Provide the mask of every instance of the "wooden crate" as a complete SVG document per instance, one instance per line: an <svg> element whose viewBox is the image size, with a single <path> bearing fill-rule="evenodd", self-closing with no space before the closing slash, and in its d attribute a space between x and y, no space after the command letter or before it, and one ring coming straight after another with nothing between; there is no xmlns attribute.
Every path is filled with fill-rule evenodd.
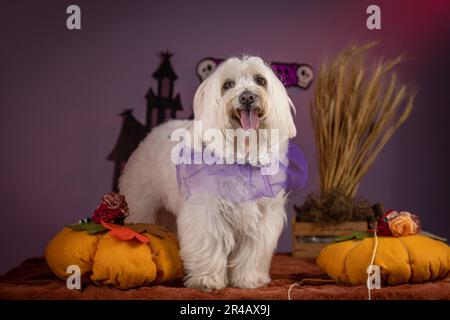
<svg viewBox="0 0 450 320"><path fill-rule="evenodd" d="M334 237L358 231L366 231L368 226L366 221L350 221L337 224L324 226L315 223L301 222L297 222L294 215L292 222L292 254L294 257L298 257L315 259L319 254L322 248L324 247L332 241ZM312 240L319 240L313 242Z"/></svg>

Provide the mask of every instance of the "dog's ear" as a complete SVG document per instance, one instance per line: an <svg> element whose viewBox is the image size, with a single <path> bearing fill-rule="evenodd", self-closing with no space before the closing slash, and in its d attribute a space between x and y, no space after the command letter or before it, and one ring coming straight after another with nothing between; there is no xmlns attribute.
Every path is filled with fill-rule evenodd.
<svg viewBox="0 0 450 320"><path fill-rule="evenodd" d="M204 109L204 104L206 92L206 89L208 84L209 78L208 78L201 83L196 92L194 98L193 106L194 116L196 120L200 120L202 116L202 112Z"/></svg>
<svg viewBox="0 0 450 320"><path fill-rule="evenodd" d="M290 99L288 95L287 97L289 108L286 115L287 117L286 122L288 125L288 138L294 138L297 134L297 130L295 124L293 115L297 114L296 113L296 109L291 99ZM293 113L292 115L291 113L291 108Z"/></svg>
<svg viewBox="0 0 450 320"><path fill-rule="evenodd" d="M194 120L202 122L204 128L218 128L219 126L217 116L217 110L220 110L219 105L220 103L219 99L220 95L218 80L218 76L217 78L214 73L201 83L194 97L194 103L193 107L194 115Z"/></svg>
<svg viewBox="0 0 450 320"><path fill-rule="evenodd" d="M282 83L274 73L270 69L270 73L272 80L268 88L270 108L270 112L274 118L275 124L274 122L275 127L280 129L281 135L286 138L292 138L296 136L297 132L293 117L296 113L295 107L292 101L288 95L286 89Z"/></svg>

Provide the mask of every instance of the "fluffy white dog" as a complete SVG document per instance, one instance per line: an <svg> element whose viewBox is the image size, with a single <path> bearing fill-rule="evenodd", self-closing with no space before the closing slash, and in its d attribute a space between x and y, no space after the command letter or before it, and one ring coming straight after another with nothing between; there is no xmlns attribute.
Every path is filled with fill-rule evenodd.
<svg viewBox="0 0 450 320"><path fill-rule="evenodd" d="M176 216L176 228L180 244L180 252L186 273L185 286L207 289L219 289L228 285L243 288L254 288L264 286L270 282L269 271L271 260L279 237L286 220L285 204L286 200L286 192L282 191L276 197L262 197L254 201L236 203L211 195L193 195L188 199L180 193L176 175L176 166L171 159L172 148L178 143L168 139L174 130L184 128L191 132L195 139L202 139L194 130L194 121L170 121L153 129L130 158L120 179L119 188L129 204L130 215L127 219L128 223L167 223L169 212ZM195 94L194 103L195 121L202 121L203 129L214 128L225 134L226 129L260 130L265 129L279 129L279 156L284 157L287 151L288 140L297 134L291 112L294 107L283 85L268 65L261 58L245 56L241 58L231 58L223 62L212 75L202 83Z"/></svg>

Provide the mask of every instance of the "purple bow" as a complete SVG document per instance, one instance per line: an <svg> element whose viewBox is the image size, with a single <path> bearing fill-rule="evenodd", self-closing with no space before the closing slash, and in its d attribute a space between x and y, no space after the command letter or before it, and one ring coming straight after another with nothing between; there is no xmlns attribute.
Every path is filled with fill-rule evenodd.
<svg viewBox="0 0 450 320"><path fill-rule="evenodd" d="M177 179L180 192L188 198L195 193L206 193L229 201L233 203L240 203L255 200L264 197L274 198L283 190L292 191L302 188L306 183L308 176L308 169L307 162L302 151L294 144L290 142L288 146L287 157L287 161L279 161L279 170L274 175L265 175L261 174L261 168L245 164L176 164Z"/></svg>

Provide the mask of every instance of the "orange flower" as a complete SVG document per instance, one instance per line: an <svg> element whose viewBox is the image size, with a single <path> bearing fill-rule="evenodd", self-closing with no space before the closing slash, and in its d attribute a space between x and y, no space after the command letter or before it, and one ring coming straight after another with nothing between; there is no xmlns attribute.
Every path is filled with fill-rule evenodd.
<svg viewBox="0 0 450 320"><path fill-rule="evenodd" d="M131 240L135 238L136 239L142 243L148 243L149 241L150 240L146 237L138 233L127 227L115 224L113 224L107 223L102 221L101 224L106 228L110 230L110 235L120 240Z"/></svg>
<svg viewBox="0 0 450 320"><path fill-rule="evenodd" d="M418 225L413 219L410 213L403 211L388 221L389 228L391 231L393 236L399 237L400 236L404 236L413 235L417 233L418 229Z"/></svg>

